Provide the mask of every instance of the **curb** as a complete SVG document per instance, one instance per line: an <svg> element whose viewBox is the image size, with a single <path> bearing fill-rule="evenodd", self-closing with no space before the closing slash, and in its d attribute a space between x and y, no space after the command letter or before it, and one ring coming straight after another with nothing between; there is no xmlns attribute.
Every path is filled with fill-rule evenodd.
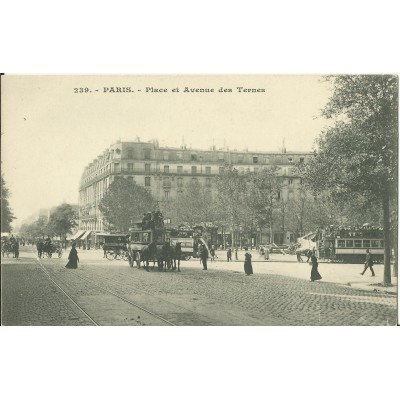
<svg viewBox="0 0 400 400"><path fill-rule="evenodd" d="M353 284L349 281L346 285L358 290L368 291L377 293L390 295L395 296L397 296L397 285L393 285L392 287L395 291L384 290L385 286L381 286L375 287L374 288L375 284L367 285L363 285Z"/></svg>

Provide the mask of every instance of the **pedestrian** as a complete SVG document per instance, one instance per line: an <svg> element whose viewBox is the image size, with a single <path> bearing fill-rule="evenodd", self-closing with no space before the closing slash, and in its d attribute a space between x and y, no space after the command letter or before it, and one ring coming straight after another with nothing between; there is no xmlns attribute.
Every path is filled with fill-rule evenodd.
<svg viewBox="0 0 400 400"><path fill-rule="evenodd" d="M18 240L14 242L13 248L14 258L18 259L19 257L19 244Z"/></svg>
<svg viewBox="0 0 400 400"><path fill-rule="evenodd" d="M311 258L311 263L312 267L311 272L311 281L314 282L315 280L319 280L322 279L322 278L318 271L318 264L317 257L314 255L316 254L312 254L310 258Z"/></svg>
<svg viewBox="0 0 400 400"><path fill-rule="evenodd" d="M201 254L200 252L201 261L203 265L203 270L207 270L207 260L209 255L208 252L207 247L203 244L201 247Z"/></svg>
<svg viewBox="0 0 400 400"><path fill-rule="evenodd" d="M197 255L199 258L199 263L202 264L202 259L201 255L202 251L202 246L204 246L200 243L199 242L197 249Z"/></svg>
<svg viewBox="0 0 400 400"><path fill-rule="evenodd" d="M210 252L210 256L211 262L214 262L215 260L215 249L214 245L211 245Z"/></svg>
<svg viewBox="0 0 400 400"><path fill-rule="evenodd" d="M374 277L375 275L373 268L372 269L373 263L372 256L368 248L366 251L366 257L364 265L365 265L364 269L362 273L359 274L363 275L365 275L364 274L368 268L370 268L372 275L370 276Z"/></svg>
<svg viewBox="0 0 400 400"><path fill-rule="evenodd" d="M39 258L43 257L42 256L43 250L43 243L40 239L37 243L37 253Z"/></svg>
<svg viewBox="0 0 400 400"><path fill-rule="evenodd" d="M244 248L245 252L245 255L244 270L247 276L253 274L252 263L251 261L252 257L251 253L249 252L247 247Z"/></svg>
<svg viewBox="0 0 400 400"><path fill-rule="evenodd" d="M106 252L105 243L104 241L101 245L101 247L103 250L103 258L107 257L106 256Z"/></svg>
<svg viewBox="0 0 400 400"><path fill-rule="evenodd" d="M73 243L72 246L71 250L69 254L68 259L69 260L66 266L65 266L66 268L75 269L78 267L79 258L78 255L76 248L76 243Z"/></svg>
<svg viewBox="0 0 400 400"><path fill-rule="evenodd" d="M228 262L232 261L232 249L229 247L227 250L227 260Z"/></svg>
<svg viewBox="0 0 400 400"><path fill-rule="evenodd" d="M265 260L269 260L269 247L267 246L264 250L264 256Z"/></svg>

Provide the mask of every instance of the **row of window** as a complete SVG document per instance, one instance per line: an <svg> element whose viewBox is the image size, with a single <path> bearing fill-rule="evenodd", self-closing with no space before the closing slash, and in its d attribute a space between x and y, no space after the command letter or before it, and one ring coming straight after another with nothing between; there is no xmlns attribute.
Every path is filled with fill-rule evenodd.
<svg viewBox="0 0 400 400"><path fill-rule="evenodd" d="M196 152L192 152L185 157L186 153L179 151L173 151L164 151L162 155L163 160L167 161L170 160L181 160L206 162L207 161L213 162L217 161L222 162L228 161L236 163L269 164L271 159L275 160L279 163L284 163L288 162L291 163L296 161L294 157L289 155L277 155L269 156L265 155L261 156L259 155L241 154L222 152L217 153L213 152L206 152L199 154ZM139 151L139 158L142 154L144 160L150 160L152 149L144 149ZM134 158L134 149L128 149L126 154L127 158ZM303 163L306 157L299 157L298 162Z"/></svg>
<svg viewBox="0 0 400 400"><path fill-rule="evenodd" d="M205 174L211 174L211 166L206 166L199 169L202 174L204 169ZM134 163L127 163L127 167L126 172L134 172ZM183 166L177 166L176 174L184 174ZM198 174L198 166L191 166L191 174ZM167 174L171 172L169 165L164 165L163 172ZM151 170L151 164L145 164L145 172L150 174ZM221 175L225 171L225 167L220 165L218 171ZM120 164L116 163L114 168L114 172L119 172L119 165ZM240 173L245 173L244 167L239 167L238 169ZM259 168L254 166L254 172L258 172ZM293 180L291 177L289 180L289 184L293 184ZM250 172L250 168L246 168L246 172ZM290 173L294 173L291 170Z"/></svg>
<svg viewBox="0 0 400 400"><path fill-rule="evenodd" d="M163 187L172 187L170 178L164 178L163 181ZM145 187L150 187L151 185L151 177L145 177ZM178 177L177 180L177 187L183 187L183 178ZM211 178L206 178L205 182L205 186L207 187L211 187L212 181L211 183ZM132 182L133 182L133 177L129 175L126 179ZM192 178L192 182L197 183L199 179L195 178Z"/></svg>
<svg viewBox="0 0 400 400"><path fill-rule="evenodd" d="M134 164L132 163L128 163L127 166L127 172L133 172L134 170ZM145 172L150 174L151 170L151 164L145 164ZM170 173L170 169L169 165L164 165L163 173ZM177 174L183 174L184 172L183 170L183 166L177 166ZM193 174L197 174L198 172L197 166L192 166L191 169L191 173ZM211 167L207 165L204 169L204 170L206 174L211 174ZM119 164L115 164L115 169L113 171L118 172ZM224 171L224 167L220 167L218 172L222 173ZM203 168L199 171L202 172Z"/></svg>
<svg viewBox="0 0 400 400"><path fill-rule="evenodd" d="M164 190L164 200L166 201L170 199L170 191L168 190ZM183 193L183 190L178 188L177 193L177 195L179 195ZM210 199L212 198L212 194L210 190L209 192L207 192L210 197Z"/></svg>
<svg viewBox="0 0 400 400"><path fill-rule="evenodd" d="M382 240L376 240L358 239L352 240L346 239L348 240L338 240L337 243L337 247L340 248L383 248L384 246L384 241Z"/></svg>
<svg viewBox="0 0 400 400"><path fill-rule="evenodd" d="M205 174L211 174L211 166L201 167L200 171L198 170L198 166L191 166L191 174L196 174L205 172ZM134 173L134 163L127 163L126 170L125 168L124 172L128 172ZM121 173L120 163L113 163L113 173ZM145 166L144 172L151 174L151 164L147 163L143 165ZM183 166L177 166L176 174L184 174ZM111 168L109 164L106 169L102 169L95 175L101 174L105 172L109 172ZM164 165L163 172L167 174L171 172L169 165ZM221 175L225 170L223 166L220 166L218 171ZM239 167L238 169L240 173L245 173L244 167ZM89 182L93 177L89 177L85 179L84 178L83 183ZM293 179L289 178L289 185L293 184ZM254 166L254 172L258 172L259 168ZM250 172L250 168L246 168L246 172Z"/></svg>

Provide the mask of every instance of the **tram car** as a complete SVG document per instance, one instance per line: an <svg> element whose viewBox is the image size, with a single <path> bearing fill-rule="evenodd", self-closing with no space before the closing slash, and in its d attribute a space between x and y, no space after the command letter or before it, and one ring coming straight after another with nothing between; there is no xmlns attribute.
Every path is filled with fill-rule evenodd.
<svg viewBox="0 0 400 400"><path fill-rule="evenodd" d="M383 263L384 259L384 248L383 231L378 229L373 229L369 230L365 229L361 229L357 230L342 230L331 237L327 236L322 240L322 244L319 245L320 253L323 252L324 258L330 259L333 261L347 263L364 263L366 256L366 250L369 249L374 263Z"/></svg>

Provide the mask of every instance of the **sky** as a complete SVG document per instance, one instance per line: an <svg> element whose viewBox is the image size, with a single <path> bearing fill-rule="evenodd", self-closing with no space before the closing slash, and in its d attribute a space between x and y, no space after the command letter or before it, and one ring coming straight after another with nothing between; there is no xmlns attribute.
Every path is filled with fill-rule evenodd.
<svg viewBox="0 0 400 400"><path fill-rule="evenodd" d="M308 75L171 75L167 76L149 75L90 75L82 76L4 75L2 81L2 169L6 183L11 192L10 205L17 219L15 227L40 209L53 207L65 202L77 204L79 183L84 167L118 139L149 141L157 138L161 146L179 147L183 143L192 148L207 149L211 146L264 151L280 151L284 138L287 151L311 151L316 138L328 122L319 116L330 95L330 84L324 82L320 76ZM238 88L261 89L257 92L247 92ZM190 89L208 89L208 92L191 92ZM220 88L233 90L219 93Z"/></svg>

